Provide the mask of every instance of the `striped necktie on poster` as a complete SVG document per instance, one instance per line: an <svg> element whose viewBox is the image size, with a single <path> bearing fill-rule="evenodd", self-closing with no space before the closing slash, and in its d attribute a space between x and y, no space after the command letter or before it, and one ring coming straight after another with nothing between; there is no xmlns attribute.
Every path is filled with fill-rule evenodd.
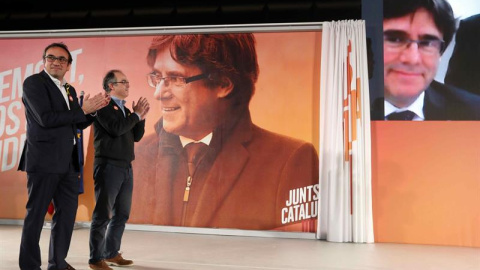
<svg viewBox="0 0 480 270"><path fill-rule="evenodd" d="M203 158L206 154L209 148L209 146L201 142L193 142L185 145L185 150L187 154L187 162L189 174L187 178L187 182L184 195L184 202L188 202L189 198L189 193L195 173L197 167L200 163Z"/></svg>

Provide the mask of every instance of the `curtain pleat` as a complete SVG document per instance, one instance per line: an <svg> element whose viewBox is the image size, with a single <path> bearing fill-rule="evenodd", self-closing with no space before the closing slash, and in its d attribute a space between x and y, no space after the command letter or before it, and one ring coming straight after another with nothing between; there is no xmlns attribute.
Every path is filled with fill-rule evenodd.
<svg viewBox="0 0 480 270"><path fill-rule="evenodd" d="M320 186L321 192L319 221L317 231L317 238L335 242L343 242L370 243L374 241L373 233L371 179L371 145L368 77L366 47L365 24L363 20L357 21L324 22L322 26L322 35L320 101Z"/></svg>

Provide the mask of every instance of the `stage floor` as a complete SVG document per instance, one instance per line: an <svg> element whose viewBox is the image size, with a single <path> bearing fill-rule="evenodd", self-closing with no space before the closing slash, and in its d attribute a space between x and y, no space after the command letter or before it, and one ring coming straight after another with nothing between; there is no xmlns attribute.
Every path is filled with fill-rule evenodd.
<svg viewBox="0 0 480 270"><path fill-rule="evenodd" d="M296 270L325 269L329 270L354 269L386 269L390 270L429 269L469 269L476 270L480 269L480 248L474 248L380 243L372 244L333 243L309 239L293 239L239 236L225 236L181 233L126 230L123 238L122 249L124 257L135 261L135 265L127 269L150 270L258 270ZM21 235L21 225L0 225L0 269L18 269L18 254ZM89 231L88 227L74 230L72 242L67 260L75 269L88 269L89 250L88 245ZM50 230L44 228L40 244L42 255L42 269L46 269Z"/></svg>

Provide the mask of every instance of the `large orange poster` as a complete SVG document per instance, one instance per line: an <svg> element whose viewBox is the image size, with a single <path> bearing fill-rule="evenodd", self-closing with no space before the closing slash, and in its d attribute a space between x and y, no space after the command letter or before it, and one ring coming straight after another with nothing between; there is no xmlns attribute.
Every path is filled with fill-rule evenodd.
<svg viewBox="0 0 480 270"><path fill-rule="evenodd" d="M312 231L318 214L318 114L319 58L321 46L320 32L300 32L254 33L259 74L249 108L252 123L267 141L251 147L269 155L271 159L257 158L252 154L243 157L244 167L252 166L255 170L248 168L245 182L232 180L243 172L241 168L230 176L228 168L221 165L214 180L232 179L231 186L222 183L208 195L214 197L220 194L220 190L245 190L231 199L230 210L225 210L221 216L215 217L218 222L210 223L194 222L187 226L300 231ZM155 124L162 118L162 106L154 96L155 90L148 85L147 76L152 70L147 64L146 58L153 36L135 36L43 38L27 39L0 39L3 60L0 64L0 146L1 151L0 194L0 219L24 219L26 195L26 173L16 171L25 136L25 124L22 100L22 81L28 76L41 70L43 65L41 58L43 50L49 43L61 41L68 45L74 59L71 70L66 76L67 81L79 91L92 94L102 91L101 81L106 71L113 69L121 69L130 80L130 94L126 105L131 108L131 102L142 96L147 98L152 107L147 118L145 140L156 138ZM133 205L130 222L140 224L172 225L158 222L163 213L155 199L165 192L157 182L157 177L150 178L145 169L157 166L150 159L142 159L142 151L148 151L152 149L139 146L136 154L139 158L134 162L135 184ZM89 221L94 206L92 170L93 153L90 130L84 131L86 159L85 174L85 193L80 196L80 203L77 219L81 221ZM280 164L286 164L284 168L275 169L282 178L271 177L268 167L281 157L283 152L292 154ZM230 159L233 165L238 162L238 153L220 155L221 160ZM263 222L265 208L270 210L273 221ZM203 208L211 207L211 203L202 203ZM276 145L267 150L263 145ZM254 214L245 216L247 210ZM246 198L241 194L251 194ZM244 207L250 200L250 206ZM196 213L201 210L191 210ZM218 201L220 207L223 202Z"/></svg>

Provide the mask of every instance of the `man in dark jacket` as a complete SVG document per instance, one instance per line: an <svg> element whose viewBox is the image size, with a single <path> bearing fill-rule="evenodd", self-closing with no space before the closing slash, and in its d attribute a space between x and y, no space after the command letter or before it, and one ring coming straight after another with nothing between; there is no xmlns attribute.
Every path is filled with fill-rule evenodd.
<svg viewBox="0 0 480 270"><path fill-rule="evenodd" d="M39 242L45 216L49 205L52 200L56 210L52 220L52 228L49 252L48 269L74 269L65 260L69 247L77 211L80 183L79 176L80 166L78 156L78 145L75 140L77 128L84 129L94 121L94 112L109 103L109 98L101 93L91 98L87 95L84 99L83 106L79 106L75 89L64 80L65 73L71 69L72 57L66 45L62 43L52 43L45 48L43 55L44 70L27 78L23 85L23 99L27 123L27 134L25 144L18 169L27 172L28 200L26 206L27 211L24 222L19 257L19 265L22 270L38 270L41 266L41 256Z"/></svg>
<svg viewBox="0 0 480 270"><path fill-rule="evenodd" d="M130 214L133 186L133 175L131 163L134 159L134 142L140 141L144 134L145 117L149 110L149 105L146 99L141 97L137 103L133 102L133 114L125 105L125 99L129 94L129 82L123 72L116 70L110 70L105 76L103 82L103 88L111 97L111 101L108 106L99 111L94 124L94 146L95 150L94 171L94 181L96 204L93 213L90 234L90 254L89 265L90 269L112 269L107 265L122 266L133 265L133 261L124 259L119 252L125 226Z"/></svg>

